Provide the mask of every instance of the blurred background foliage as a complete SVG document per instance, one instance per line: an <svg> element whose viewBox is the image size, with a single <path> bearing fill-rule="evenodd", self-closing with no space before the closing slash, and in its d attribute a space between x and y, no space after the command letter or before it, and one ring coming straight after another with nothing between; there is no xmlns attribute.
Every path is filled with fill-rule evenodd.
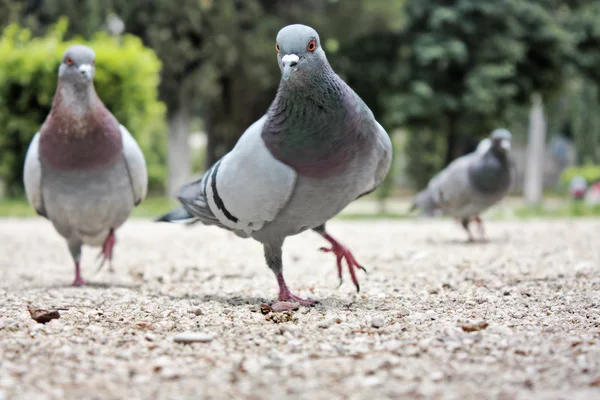
<svg viewBox="0 0 600 400"><path fill-rule="evenodd" d="M550 135L558 133L573 141L578 164L600 164L600 2L593 0L353 0L181 0L26 0L18 1L0 0L0 29L5 29L3 41L14 42L17 35L27 35L10 23L29 30L33 40L21 40L0 53L0 133L1 174L11 187L18 186L19 167L28 141L46 115L56 80L56 68L63 48L73 41L88 41L98 53L98 92L112 111L139 138L150 161L154 188L172 191L189 178L193 168L203 170L230 149L247 127L264 113L273 98L280 77L275 56L275 36L281 27L290 23L307 23L318 30L333 68L358 92L387 130L401 139L395 140L397 159L392 174L378 195L387 196L395 182L410 184L414 190L423 187L435 172L456 157L474 149L478 141L498 125L512 129L516 142L525 143L532 94L541 93L545 104ZM187 135L195 129L206 133L205 155L191 152ZM18 91L8 88L4 82L16 82L21 85ZM63 17L69 20L68 26L55 24ZM151 48L163 65L149 54Z"/></svg>

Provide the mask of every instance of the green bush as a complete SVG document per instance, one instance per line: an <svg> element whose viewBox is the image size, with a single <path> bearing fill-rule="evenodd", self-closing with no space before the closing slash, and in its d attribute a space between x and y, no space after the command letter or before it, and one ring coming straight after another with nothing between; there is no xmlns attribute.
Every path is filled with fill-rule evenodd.
<svg viewBox="0 0 600 400"><path fill-rule="evenodd" d="M165 179L165 164L166 128L164 120L165 105L157 100L160 68L160 61L152 50L144 47L140 39L131 35L115 38L103 33L96 34L91 41L77 40L63 41L67 25L66 20L62 20L43 37L32 38L29 31L16 25L7 26L0 40L0 179L4 179L10 196L22 193L22 168L28 144L43 122L49 112L56 87L58 69L64 50L72 44L83 43L93 48L97 56L95 86L99 96L114 115L136 138L145 155L148 166L150 191L162 191Z"/></svg>
<svg viewBox="0 0 600 400"><path fill-rule="evenodd" d="M581 176L587 180L588 184L591 184L599 180L600 180L600 165L594 165L590 164L590 165L567 167L562 173L560 178L561 186L568 187L571 180L576 176Z"/></svg>

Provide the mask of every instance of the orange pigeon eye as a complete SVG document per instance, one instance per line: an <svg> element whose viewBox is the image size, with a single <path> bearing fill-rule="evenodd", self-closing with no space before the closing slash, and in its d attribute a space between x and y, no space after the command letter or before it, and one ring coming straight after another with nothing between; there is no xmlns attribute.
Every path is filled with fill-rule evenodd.
<svg viewBox="0 0 600 400"><path fill-rule="evenodd" d="M95 62L97 61L93 60L92 65L93 66L95 66Z"/></svg>
<svg viewBox="0 0 600 400"><path fill-rule="evenodd" d="M316 48L316 42L314 39L310 41L307 46L307 50L310 52L313 52Z"/></svg>
<svg viewBox="0 0 600 400"><path fill-rule="evenodd" d="M69 66L72 66L74 63L75 62L71 59L73 58L68 57L65 59L65 63Z"/></svg>
<svg viewBox="0 0 600 400"><path fill-rule="evenodd" d="M279 53L280 51L279 44L278 46L277 42L275 47L277 52Z"/></svg>

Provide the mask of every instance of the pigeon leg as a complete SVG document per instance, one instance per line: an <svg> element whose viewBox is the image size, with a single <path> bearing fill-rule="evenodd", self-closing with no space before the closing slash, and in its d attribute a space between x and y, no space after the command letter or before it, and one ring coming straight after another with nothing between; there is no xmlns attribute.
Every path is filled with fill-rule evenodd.
<svg viewBox="0 0 600 400"><path fill-rule="evenodd" d="M109 271L114 272L112 263L113 253L113 249L116 242L116 238L114 233L114 229L111 228L103 244L101 252L98 255L97 259L102 259L98 267L97 272L99 272L105 263L107 260L109 264Z"/></svg>
<svg viewBox="0 0 600 400"><path fill-rule="evenodd" d="M474 239L471 232L469 228L470 219L468 218L463 218L462 220L461 218L461 223L464 229L467 231L468 235L468 242L474 242Z"/></svg>
<svg viewBox="0 0 600 400"><path fill-rule="evenodd" d="M331 248L324 247L320 248L321 251L326 252L331 252L335 254L339 279L340 279L340 286L342 282L342 260L345 260L352 280L358 292L360 291L360 286L355 271L356 267L366 272L366 269L356 261L351 251L340 243L326 232L324 224L314 229L314 230L322 236L331 244Z"/></svg>
<svg viewBox="0 0 600 400"><path fill-rule="evenodd" d="M68 244L69 250L75 264L75 278L71 286L84 286L86 283L82 277L80 269L81 249L82 243L76 239L69 239Z"/></svg>
<svg viewBox="0 0 600 400"><path fill-rule="evenodd" d="M86 283L83 279L81 275L80 268L80 264L78 260L75 264L75 278L72 284L72 286L79 287L77 286L82 286L86 285Z"/></svg>
<svg viewBox="0 0 600 400"><path fill-rule="evenodd" d="M485 231L483 223L481 219L477 214L474 218L474 219L478 225L478 228L481 240L485 240Z"/></svg>
<svg viewBox="0 0 600 400"><path fill-rule="evenodd" d="M283 242L273 244L265 244L264 247L265 258L270 269L275 273L279 288L279 295L277 300L272 307L278 311L283 311L295 309L297 307L293 303L297 303L303 306L314 306L318 301L310 299L304 299L292 294L287 285L283 276L282 269L282 248Z"/></svg>
<svg viewBox="0 0 600 400"><path fill-rule="evenodd" d="M295 295L291 293L285 281L282 273L281 272L276 276L279 287L279 294L277 303L279 306L279 310L284 311L286 307L281 302L298 303L303 306L314 306L319 301L311 299L304 299ZM293 306L289 308L294 308Z"/></svg>

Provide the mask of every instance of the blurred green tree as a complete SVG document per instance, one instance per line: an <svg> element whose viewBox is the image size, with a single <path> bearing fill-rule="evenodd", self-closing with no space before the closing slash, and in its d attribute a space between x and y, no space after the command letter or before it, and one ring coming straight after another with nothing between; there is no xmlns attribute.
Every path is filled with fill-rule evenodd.
<svg viewBox="0 0 600 400"><path fill-rule="evenodd" d="M111 11L112 0L0 0L0 11L2 11L2 3L5 2L8 13L0 16L0 28L9 23L17 23L30 30L33 36L43 36L49 28L58 22L59 18L66 18L70 21L65 33L65 38L71 38L75 36L79 36L89 40L97 32L103 30L106 26L107 17Z"/></svg>
<svg viewBox="0 0 600 400"><path fill-rule="evenodd" d="M327 2L311 0L299 0L292 2L272 0L222 0L218 2L209 0L186 0L176 3L169 0L146 0L142 5L124 1L113 1L117 13L124 19L127 31L140 36L146 44L155 49L164 64L160 96L168 103L170 125L171 193L187 179L189 160L186 141L190 118L196 110L200 110L208 137L206 163L207 168L234 146L240 135L266 111L273 98L280 78L274 48L275 38L279 29L288 23L301 22L310 24L320 31L327 52L335 55L341 44L377 27L383 29L399 25L402 1L382 0L376 4L365 0L349 2ZM349 35L347 28L350 24L356 27ZM339 64L343 64L343 55L339 56ZM360 95L370 95L365 89ZM370 93L376 92L371 86Z"/></svg>
<svg viewBox="0 0 600 400"><path fill-rule="evenodd" d="M95 86L99 96L115 116L136 138L145 154L149 172L150 190L162 191L165 177L165 161L164 146L165 134L164 117L165 109L164 104L158 101L157 88L159 81L160 62L152 50L144 47L138 38L127 35L120 41L101 33L97 34L89 41L80 40L64 41L63 37L68 25L63 19L43 37L31 38L31 32L16 25L10 25L4 30L0 42L0 175L8 186L9 194L17 194L22 191L22 168L26 151L31 139L38 130L49 112L57 83L57 73L62 54L69 45L83 42L94 48L97 58Z"/></svg>
<svg viewBox="0 0 600 400"><path fill-rule="evenodd" d="M562 19L569 30L574 35L575 45L572 57L575 64L583 74L600 86L600 2L596 1L582 0L572 0L571 6L562 9Z"/></svg>
<svg viewBox="0 0 600 400"><path fill-rule="evenodd" d="M127 32L135 34L156 51L164 64L160 89L161 97L167 104L170 131L169 140L169 192L174 193L180 185L188 181L190 173L190 163L187 137L192 116L200 112L204 119L204 125L208 138L206 164L211 165L235 144L240 134L268 108L269 94L274 91L277 72L273 45L278 26L277 19L257 0L222 0L218 2L209 0L185 0L178 2L167 0L145 0L142 4L125 1L114 1L115 11L124 20Z"/></svg>
<svg viewBox="0 0 600 400"><path fill-rule="evenodd" d="M377 2L362 0L347 2L312 0L299 0L292 2L276 0L184 0L177 2L169 0L144 0L137 2L126 0L108 0L100 5L99 0L30 0L17 2L18 20L38 34L42 34L49 23L64 14L77 19L76 23L70 25L67 35L79 34L88 37L95 31L107 29L106 19L113 13L123 19L125 31L140 37L146 45L154 49L163 63L161 74L160 97L166 103L169 126L169 184L171 193L189 179L190 165L187 137L192 116L202 115L208 139L206 165L211 165L233 146L245 129L265 112L273 98L280 77L275 56L274 44L277 31L286 24L300 22L312 25L319 30L336 69L344 76L344 72L355 70L355 65L339 51L342 47L351 49L353 45L343 46L373 30L397 30L402 24L402 1L384 0ZM368 77L369 67L363 55L360 74L351 72L347 77L358 84L362 74L367 80L357 90L373 108L377 116L381 118L383 108L377 104L381 99Z"/></svg>
<svg viewBox="0 0 600 400"><path fill-rule="evenodd" d="M571 37L553 16L552 10L535 1L513 0L486 2L475 0L406 0L406 14L407 24L401 35L391 79L393 90L386 105L392 124L409 126L411 131L407 153L415 182L420 188L427 183L426 174L414 175L421 170L439 169L460 155L464 137L481 137L503 121L508 106L515 104L528 104L530 95L535 92L551 94L561 87L564 61L571 48ZM444 140L446 146L432 146L431 140L425 140L421 135L429 136L433 133ZM443 147L445 152L443 157L437 157L438 166L426 154L431 151L439 152Z"/></svg>
<svg viewBox="0 0 600 400"><path fill-rule="evenodd" d="M125 32L139 36L144 44L154 49L162 62L160 98L166 102L169 125L169 164L171 193L187 179L190 172L187 135L192 117L201 116L208 139L206 165L211 164L231 148L246 128L264 113L273 97L279 80L274 48L275 34L287 23L308 23L319 31L332 66L360 95L389 132L408 127L407 154L410 159L405 163L414 182L421 187L441 167L466 150L472 150L477 140L499 124L515 126L514 115L527 115L531 93L540 92L550 101L557 90L581 71L592 81L599 82L600 38L600 3L587 0L501 0L493 2L474 0L365 0L345 1L297 0L293 2L281 0L143 0L136 2L125 0L0 0L0 24L17 20L40 35L62 14L73 18L66 37L77 34L89 38L97 30L109 30L111 14L123 19ZM574 65L578 69L564 70L567 65ZM560 119L553 114L551 124Z"/></svg>

